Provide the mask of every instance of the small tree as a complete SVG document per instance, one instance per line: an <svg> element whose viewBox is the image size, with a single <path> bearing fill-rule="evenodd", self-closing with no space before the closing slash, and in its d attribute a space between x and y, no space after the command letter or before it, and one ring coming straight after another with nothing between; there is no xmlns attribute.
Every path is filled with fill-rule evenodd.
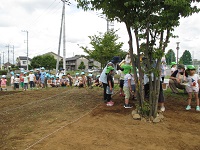
<svg viewBox="0 0 200 150"><path fill-rule="evenodd" d="M191 65L192 63L192 58L191 53L187 50L185 50L183 54L180 58L179 63L182 64L187 65Z"/></svg>
<svg viewBox="0 0 200 150"><path fill-rule="evenodd" d="M83 61L82 60L78 68L78 69L83 70L84 70L86 66L85 65Z"/></svg>
<svg viewBox="0 0 200 150"><path fill-rule="evenodd" d="M54 69L56 65L56 59L51 55L46 54L48 55L37 56L32 59L31 64L32 68L35 68L44 67L49 70Z"/></svg>
<svg viewBox="0 0 200 150"><path fill-rule="evenodd" d="M92 58L101 63L101 68L105 66L108 63L106 62L110 60L114 57L112 56L119 56L122 58L124 58L126 54L126 52L122 51L122 49L123 43L120 42L118 43L119 38L115 31L112 30L103 34L100 33L99 35L89 36L90 40L90 44L92 47L92 49L90 49L87 47L81 47L84 51L85 52L89 55L90 58Z"/></svg>
<svg viewBox="0 0 200 150"><path fill-rule="evenodd" d="M165 56L167 65L170 65L172 61L173 62L176 62L176 59L174 51L172 49L168 50L168 51Z"/></svg>

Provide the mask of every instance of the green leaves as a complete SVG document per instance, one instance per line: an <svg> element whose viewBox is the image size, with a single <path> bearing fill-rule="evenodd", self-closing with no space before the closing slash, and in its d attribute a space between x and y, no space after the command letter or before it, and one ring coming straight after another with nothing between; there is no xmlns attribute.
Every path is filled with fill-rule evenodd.
<svg viewBox="0 0 200 150"><path fill-rule="evenodd" d="M92 48L90 49L87 47L81 47L84 51L85 52L89 55L89 57L94 59L98 61L103 65L101 66L106 66L104 65L114 57L112 56L116 56L125 57L126 53L127 52L123 52L121 48L122 48L123 44L124 43L118 42L119 38L116 34L115 31L110 31L103 34L101 33L98 34L100 35L89 36L90 40L90 44Z"/></svg>

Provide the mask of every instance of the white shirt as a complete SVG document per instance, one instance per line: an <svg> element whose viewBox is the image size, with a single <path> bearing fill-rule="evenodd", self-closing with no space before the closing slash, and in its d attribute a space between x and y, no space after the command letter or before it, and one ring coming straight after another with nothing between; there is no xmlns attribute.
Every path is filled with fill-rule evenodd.
<svg viewBox="0 0 200 150"><path fill-rule="evenodd" d="M120 80L124 80L124 76L125 76L123 72L124 71L119 70L118 73L119 76L120 74Z"/></svg>
<svg viewBox="0 0 200 150"><path fill-rule="evenodd" d="M11 84L15 83L14 82L14 76L11 76Z"/></svg>
<svg viewBox="0 0 200 150"><path fill-rule="evenodd" d="M188 85L187 86L194 88L199 88L198 81L200 79L198 74L194 74L193 76L188 75L187 80L188 81ZM195 83L195 87L194 85Z"/></svg>
<svg viewBox="0 0 200 150"><path fill-rule="evenodd" d="M124 77L124 87L129 87L128 83L129 82L127 81L132 79L132 77L130 74L126 74Z"/></svg>
<svg viewBox="0 0 200 150"><path fill-rule="evenodd" d="M171 70L171 75L174 71L178 70L174 67L172 67Z"/></svg>
<svg viewBox="0 0 200 150"><path fill-rule="evenodd" d="M35 75L33 74L29 74L29 77L30 81L34 81Z"/></svg>
<svg viewBox="0 0 200 150"><path fill-rule="evenodd" d="M20 78L15 78L14 81L14 83L19 83L20 82Z"/></svg>
<svg viewBox="0 0 200 150"><path fill-rule="evenodd" d="M26 76L22 78L24 78L24 83L28 83L28 78L30 77Z"/></svg>
<svg viewBox="0 0 200 150"><path fill-rule="evenodd" d="M130 65L131 63L131 59L129 54L127 54L125 58L125 63Z"/></svg>
<svg viewBox="0 0 200 150"><path fill-rule="evenodd" d="M107 75L105 73L107 68L107 64L106 66L103 70L100 76L99 81L103 83L107 84ZM117 69L117 64L116 67L112 62L112 66L113 66L115 70L114 69L115 73Z"/></svg>

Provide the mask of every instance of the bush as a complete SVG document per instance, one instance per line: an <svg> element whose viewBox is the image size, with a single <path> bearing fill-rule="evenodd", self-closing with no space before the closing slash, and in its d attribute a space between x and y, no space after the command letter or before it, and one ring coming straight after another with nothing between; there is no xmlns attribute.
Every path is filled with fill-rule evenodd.
<svg viewBox="0 0 200 150"><path fill-rule="evenodd" d="M0 75L7 75L7 72L9 71L5 70L0 70Z"/></svg>

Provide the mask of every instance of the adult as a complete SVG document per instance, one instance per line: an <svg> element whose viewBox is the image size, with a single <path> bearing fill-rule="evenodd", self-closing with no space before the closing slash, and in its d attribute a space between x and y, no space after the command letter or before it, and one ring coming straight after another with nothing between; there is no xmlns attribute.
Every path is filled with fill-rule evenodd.
<svg viewBox="0 0 200 150"><path fill-rule="evenodd" d="M188 77L188 75L186 71L185 70L185 66L181 64L180 63L177 67L177 70L172 73L170 77L169 84L169 86L173 93L177 93L175 94L179 93L178 89L183 89L185 93L185 85L183 84L186 80L186 77Z"/></svg>
<svg viewBox="0 0 200 150"><path fill-rule="evenodd" d="M107 102L107 97L106 90L108 83L107 82L107 78L106 71L108 66L112 66L114 68L114 72L116 72L118 70L122 70L123 72L123 70L119 65L119 64L121 61L119 57L118 56L114 56L113 58L106 66L103 70L100 76L99 81L102 82L104 90L104 101Z"/></svg>

